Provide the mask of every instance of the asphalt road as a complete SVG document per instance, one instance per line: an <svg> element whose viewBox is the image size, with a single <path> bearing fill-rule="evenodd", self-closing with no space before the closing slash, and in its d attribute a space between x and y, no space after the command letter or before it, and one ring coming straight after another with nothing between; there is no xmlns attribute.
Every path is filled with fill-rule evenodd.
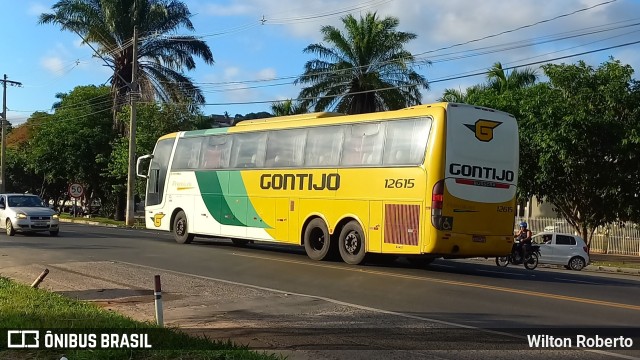
<svg viewBox="0 0 640 360"><path fill-rule="evenodd" d="M351 266L338 262L316 262L307 258L302 248L264 244L241 248L234 247L227 239L199 239L191 245L176 244L169 233L151 231L64 224L60 236L55 238L44 235L0 235L0 268L33 263L55 263L97 261L114 261L185 273L298 294L310 295L385 313L401 314L409 319L420 319L445 325L466 326L528 333L553 327L576 329L626 327L640 329L640 278L615 274L579 273L561 269L539 269L531 271L518 267L498 268L492 262L436 260L428 269L415 268L402 261Z"/></svg>

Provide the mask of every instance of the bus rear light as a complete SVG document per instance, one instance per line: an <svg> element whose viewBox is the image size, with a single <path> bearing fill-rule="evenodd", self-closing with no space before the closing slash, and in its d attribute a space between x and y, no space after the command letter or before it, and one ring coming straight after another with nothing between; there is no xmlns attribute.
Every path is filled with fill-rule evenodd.
<svg viewBox="0 0 640 360"><path fill-rule="evenodd" d="M442 213L444 198L444 180L439 180L434 186L432 190L431 216L432 224L435 228L439 230L443 230L442 223Z"/></svg>

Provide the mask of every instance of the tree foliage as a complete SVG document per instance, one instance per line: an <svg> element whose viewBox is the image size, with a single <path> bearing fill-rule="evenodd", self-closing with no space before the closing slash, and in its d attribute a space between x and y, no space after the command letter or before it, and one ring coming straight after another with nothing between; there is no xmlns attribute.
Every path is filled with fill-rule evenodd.
<svg viewBox="0 0 640 360"><path fill-rule="evenodd" d="M60 105L53 114L37 126L29 145L30 153L28 162L32 170L41 177L49 184L62 184L72 182L79 182L85 185L87 195L93 194L98 197L103 196L105 187L100 160L108 156L111 152L111 142L114 138L111 109L109 103L103 100L109 96L109 88L104 86L79 86L63 98ZM63 191L65 188L51 190Z"/></svg>
<svg viewBox="0 0 640 360"><path fill-rule="evenodd" d="M137 80L142 98L148 101L180 101L199 104L205 101L202 91L186 76L182 74L182 69L193 70L196 66L194 56L202 58L207 64L213 64L213 56L207 44L202 40L192 36L178 36L173 34L181 27L193 31L194 27L190 20L191 14L183 2L171 0L60 0L52 6L53 13L41 14L39 22L43 24L57 24L64 30L68 30L79 34L85 43L90 43L114 70L111 80L111 90L114 95L114 109L118 110L125 102L132 76L133 50L132 42L135 26L141 35L138 41L138 65Z"/></svg>
<svg viewBox="0 0 640 360"><path fill-rule="evenodd" d="M412 64L416 62L414 56L404 48L405 44L416 38L415 34L396 30L400 21L392 16L380 20L375 13L367 13L358 20L351 15L342 18L345 33L332 26L322 26L321 31L325 44L318 43L309 45L304 49L305 53L315 54L319 58L306 62L304 74L297 79L294 83L307 85L300 93L299 98L303 106L319 111L334 109L338 112L353 114L398 109L421 103L420 88L429 89L426 78L412 69Z"/></svg>

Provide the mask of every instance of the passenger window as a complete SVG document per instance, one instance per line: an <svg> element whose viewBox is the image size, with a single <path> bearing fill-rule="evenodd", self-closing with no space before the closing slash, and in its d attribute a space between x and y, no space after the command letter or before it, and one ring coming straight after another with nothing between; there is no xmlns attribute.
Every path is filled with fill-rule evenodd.
<svg viewBox="0 0 640 360"><path fill-rule="evenodd" d="M299 130L291 130L271 131L268 136L268 140L265 163L265 167L285 167L302 166L304 161L304 151L307 131L303 129Z"/></svg>
<svg viewBox="0 0 640 360"><path fill-rule="evenodd" d="M560 235L556 235L556 244L561 245L576 245L576 239L571 236Z"/></svg>
<svg viewBox="0 0 640 360"><path fill-rule="evenodd" d="M200 153L202 145L202 137L195 137L193 138L180 138L178 140L172 165L172 170L179 169L197 169L200 164Z"/></svg>
<svg viewBox="0 0 640 360"><path fill-rule="evenodd" d="M234 134L233 137L230 166L234 168L249 168L264 167L264 162L267 136L267 132L261 132L259 133L248 133Z"/></svg>
<svg viewBox="0 0 640 360"><path fill-rule="evenodd" d="M382 161L382 157L384 141L384 124L378 123L369 123L367 124L348 125L346 128L341 160L341 165L350 166L363 166L380 165Z"/></svg>
<svg viewBox="0 0 640 360"><path fill-rule="evenodd" d="M401 120L387 122L383 163L386 165L418 165L423 162L424 157L432 120L428 118Z"/></svg>
<svg viewBox="0 0 640 360"><path fill-rule="evenodd" d="M343 126L329 126L323 127L310 128L308 131L306 145L304 153L304 165L308 167L333 167L338 166L339 162L343 139Z"/></svg>
<svg viewBox="0 0 640 360"><path fill-rule="evenodd" d="M201 164L201 168L206 169L220 169L229 167L231 149L232 145L231 136L227 135L217 135L215 136L210 136L203 141L203 147Z"/></svg>

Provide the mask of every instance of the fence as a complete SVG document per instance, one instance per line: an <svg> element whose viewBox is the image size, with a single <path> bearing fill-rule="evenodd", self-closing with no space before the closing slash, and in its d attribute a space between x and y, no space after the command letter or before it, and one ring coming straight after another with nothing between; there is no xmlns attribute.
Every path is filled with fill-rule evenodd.
<svg viewBox="0 0 640 360"><path fill-rule="evenodd" d="M623 255L633 255L640 256L640 224L628 222L618 222L599 227L595 230L591 240L590 252L597 253ZM520 221L527 221L529 228L534 234L544 231L552 231L562 233L578 234L574 228L563 219L559 218L516 218L516 227Z"/></svg>

